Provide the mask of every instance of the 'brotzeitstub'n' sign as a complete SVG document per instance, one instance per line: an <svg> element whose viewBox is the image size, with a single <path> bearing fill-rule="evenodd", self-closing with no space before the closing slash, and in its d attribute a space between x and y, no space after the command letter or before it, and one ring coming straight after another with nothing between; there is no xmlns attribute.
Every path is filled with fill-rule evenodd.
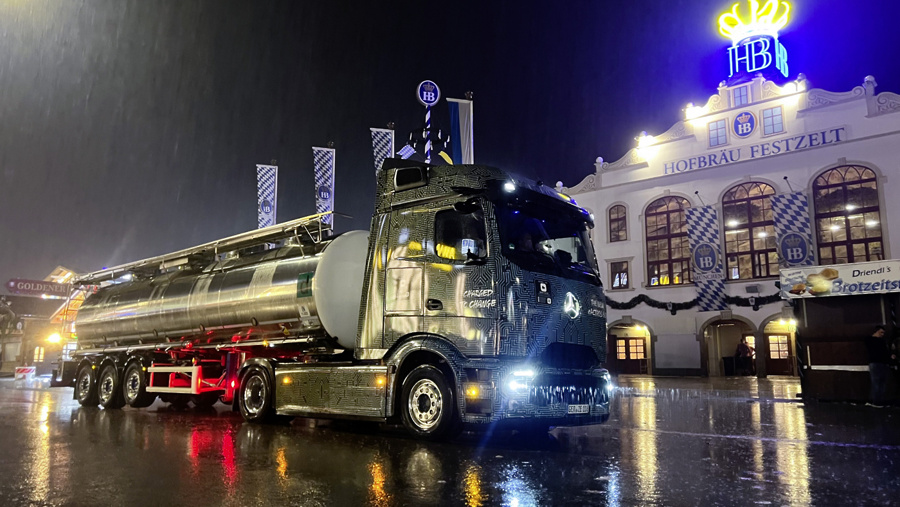
<svg viewBox="0 0 900 507"><path fill-rule="evenodd" d="M900 292L900 259L871 262L808 267L793 269L782 269L780 273L781 294L783 298L805 298L829 296L838 296Z"/></svg>

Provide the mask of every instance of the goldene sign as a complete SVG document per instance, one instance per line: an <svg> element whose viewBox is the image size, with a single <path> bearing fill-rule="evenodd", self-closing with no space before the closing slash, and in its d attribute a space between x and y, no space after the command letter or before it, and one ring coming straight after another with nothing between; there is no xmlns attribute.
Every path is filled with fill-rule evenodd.
<svg viewBox="0 0 900 507"><path fill-rule="evenodd" d="M781 294L783 298L807 298L900 292L900 259L870 262L807 267L780 270Z"/></svg>
<svg viewBox="0 0 900 507"><path fill-rule="evenodd" d="M67 297L71 291L72 286L68 284L63 284L45 281L22 279L10 279L7 283L7 288L10 293L28 296L40 296L44 295L51 296Z"/></svg>
<svg viewBox="0 0 900 507"><path fill-rule="evenodd" d="M749 160L764 158L781 154L811 149L843 142L847 137L845 127L838 127L820 131L805 133L801 135L786 137L762 143L714 151L708 154L664 163L664 175L677 174L693 170L719 166Z"/></svg>

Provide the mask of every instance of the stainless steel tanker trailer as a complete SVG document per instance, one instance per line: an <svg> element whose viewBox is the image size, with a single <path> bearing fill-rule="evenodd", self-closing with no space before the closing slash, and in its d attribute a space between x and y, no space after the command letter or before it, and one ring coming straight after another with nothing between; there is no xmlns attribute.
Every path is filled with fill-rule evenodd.
<svg viewBox="0 0 900 507"><path fill-rule="evenodd" d="M415 436L434 439L450 437L465 426L507 425L543 428L604 422L609 416L611 380L601 365L606 359L606 311L598 267L589 236L593 218L570 198L543 185L484 165L438 166L388 159L377 175L376 207L369 230L331 235L318 214L179 251L79 276L76 286L93 287L74 320L79 350L60 368L62 384L75 386L74 397L84 406L100 404L107 409L150 406L158 397L172 405L229 403L250 422L266 422L295 416L401 422Z"/></svg>

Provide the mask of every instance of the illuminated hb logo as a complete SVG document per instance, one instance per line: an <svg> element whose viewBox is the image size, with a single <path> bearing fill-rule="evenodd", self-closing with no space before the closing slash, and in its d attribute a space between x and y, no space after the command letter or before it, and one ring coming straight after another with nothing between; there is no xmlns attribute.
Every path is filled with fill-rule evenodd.
<svg viewBox="0 0 900 507"><path fill-rule="evenodd" d="M575 296L570 292L566 294L566 295L563 307L563 312L573 320L579 316L581 307L579 302Z"/></svg>
<svg viewBox="0 0 900 507"><path fill-rule="evenodd" d="M717 267L717 261L715 249L709 243L702 243L694 249L694 262L697 269L704 272L709 272Z"/></svg>
<svg viewBox="0 0 900 507"><path fill-rule="evenodd" d="M722 14L718 20L720 34L732 40L732 45L728 50L730 71L729 78L737 74L752 73L770 68L773 64L784 77L788 77L787 52L785 48L778 40L778 31L787 24L790 6L786 1L766 0L761 6L758 0L749 0L750 7L748 18L742 18L738 11L738 3L733 4L731 11Z"/></svg>
<svg viewBox="0 0 900 507"><path fill-rule="evenodd" d="M440 97L440 91L438 87L434 82L426 80L419 84L417 95L419 102L426 106L434 106L438 101Z"/></svg>
<svg viewBox="0 0 900 507"><path fill-rule="evenodd" d="M735 117L733 125L734 134L740 137L746 137L750 135L755 128L755 117L752 113L744 112Z"/></svg>
<svg viewBox="0 0 900 507"><path fill-rule="evenodd" d="M808 255L808 243L804 237L797 233L792 232L784 235L781 240L781 254L784 260L788 264L798 264L804 262Z"/></svg>

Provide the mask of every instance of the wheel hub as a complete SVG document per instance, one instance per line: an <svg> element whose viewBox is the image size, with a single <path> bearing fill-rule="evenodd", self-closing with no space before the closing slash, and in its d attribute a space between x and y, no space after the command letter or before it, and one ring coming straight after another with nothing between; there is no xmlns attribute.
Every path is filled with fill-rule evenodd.
<svg viewBox="0 0 900 507"><path fill-rule="evenodd" d="M443 399L439 388L435 382L429 379L421 379L412 386L408 409L414 424L421 429L426 430L433 428L440 420L442 412L443 403Z"/></svg>
<svg viewBox="0 0 900 507"><path fill-rule="evenodd" d="M248 413L256 415L264 408L266 397L266 387L262 379L258 376L253 375L247 382L244 388L243 397L244 406Z"/></svg>
<svg viewBox="0 0 900 507"><path fill-rule="evenodd" d="M132 372L126 380L125 385L125 393L128 400L132 400L136 399L139 393L140 387L140 380L139 376L137 372Z"/></svg>
<svg viewBox="0 0 900 507"><path fill-rule="evenodd" d="M101 381L99 392L100 397L101 401L105 402L111 399L113 393L114 387L114 383L112 377L106 374Z"/></svg>

